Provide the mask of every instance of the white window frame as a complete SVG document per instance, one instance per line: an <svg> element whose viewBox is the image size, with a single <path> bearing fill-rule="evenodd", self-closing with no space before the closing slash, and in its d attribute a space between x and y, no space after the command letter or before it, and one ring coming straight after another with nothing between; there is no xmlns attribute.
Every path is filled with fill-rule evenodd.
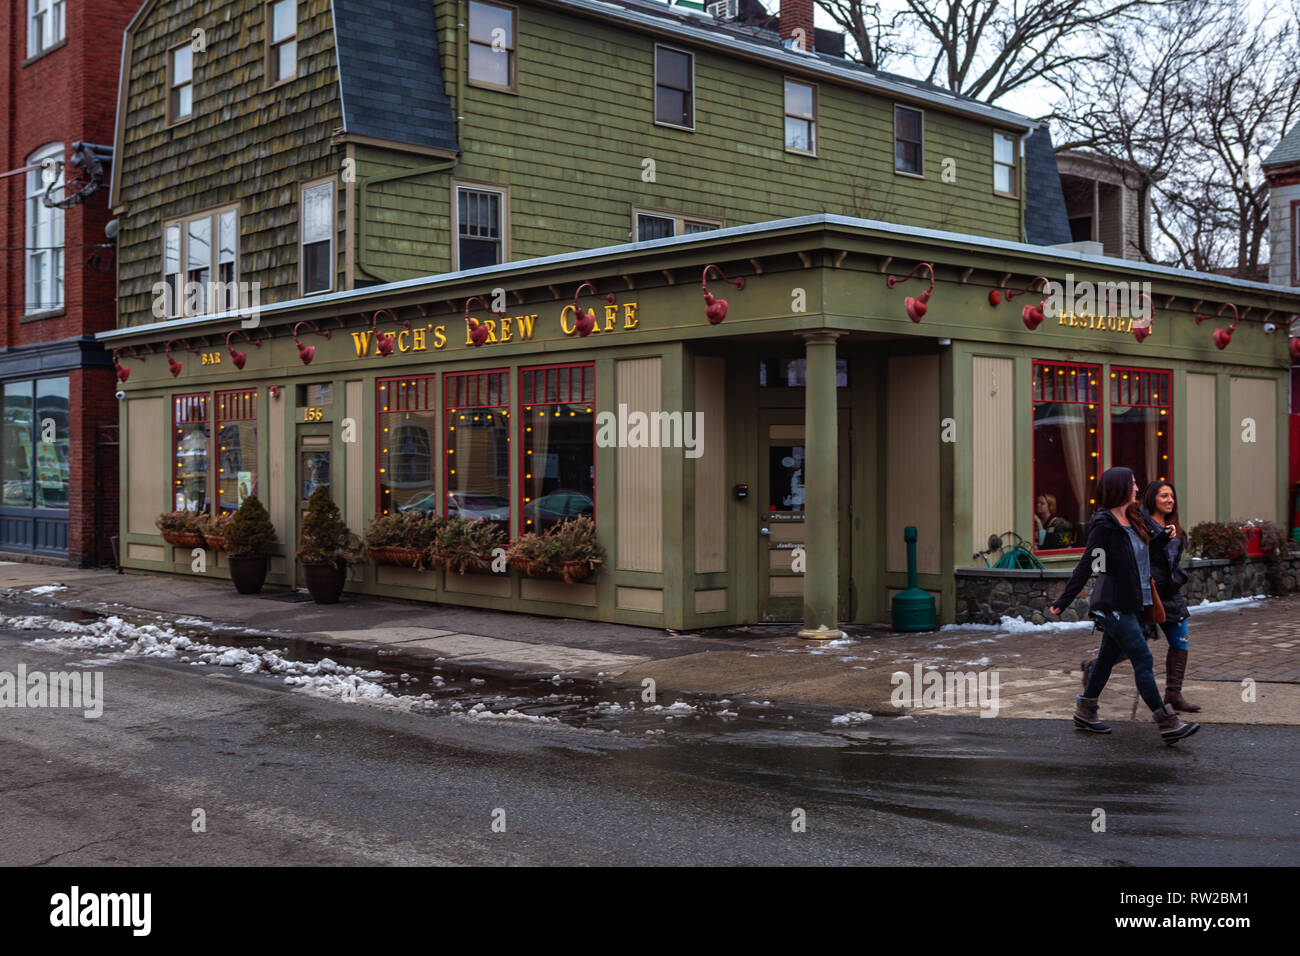
<svg viewBox="0 0 1300 956"><path fill-rule="evenodd" d="M26 316L57 311L65 308L64 269L64 209L44 206L43 199L48 187L45 177L45 163L50 160L57 161L56 194L64 179L64 143L52 143L42 147L29 157L26 164L40 166L26 172L25 210L24 299ZM39 275L45 278L49 288L43 283L38 287L35 279Z"/></svg>
<svg viewBox="0 0 1300 956"><path fill-rule="evenodd" d="M168 126L186 122L194 116L195 97L195 91L194 70L195 64L191 44L187 43L178 47L174 47L167 52L166 91L166 120ZM176 55L183 50L190 50L190 77L186 83L179 84L175 83L175 63ZM188 112L182 114L174 111L175 104L173 98L173 94L184 86L188 86L190 90L190 100Z"/></svg>
<svg viewBox="0 0 1300 956"><path fill-rule="evenodd" d="M451 184L451 218L452 226L451 235L452 271L459 271L462 267L459 260L460 231L459 200L461 191L494 193L500 196L500 221L501 263L510 262L510 195L508 186L462 180L453 180Z"/></svg>
<svg viewBox="0 0 1300 956"><path fill-rule="evenodd" d="M503 51L507 57L507 68L508 80L506 85L497 84L488 80L476 79L470 71L469 48L485 45L473 40L471 33L467 30L466 81L471 86L511 93L517 92L518 9L515 5L495 2L491 0L470 0L468 12L472 24L474 4L508 10L511 20L511 30L510 41Z"/></svg>
<svg viewBox="0 0 1300 956"><path fill-rule="evenodd" d="M219 282L239 283L239 216L238 205L226 205L197 214L165 221L161 233L162 259L162 281L172 286L171 297L172 310L168 318L217 313L239 307L239 301L228 302L221 308L213 308L207 301L208 283ZM209 262L207 267L208 277L204 286L200 312L186 311L185 287L189 279L189 248L190 224L209 219ZM234 222L234 238L233 260L221 259L221 219L232 214ZM179 229L178 272L168 272L167 251L168 229ZM228 278L223 277L221 265L229 265Z"/></svg>
<svg viewBox="0 0 1300 956"><path fill-rule="evenodd" d="M817 157L817 118L819 102L819 92L818 85L788 76L783 79L783 114L782 133L786 151L800 155ZM791 112L786 86L790 84L805 87L811 91L812 113L807 115ZM808 124L810 149L805 150L791 145L785 127L785 122L790 119L802 120Z"/></svg>
<svg viewBox="0 0 1300 956"><path fill-rule="evenodd" d="M696 130L697 108L695 62L695 57L694 53L664 44L655 44L653 68L654 76L654 87L652 93L652 111L655 125L692 132ZM682 125L659 120L657 106L657 91L659 86L658 73L658 59L660 50L665 50L686 56L690 62L690 86L689 90L690 104L690 125Z"/></svg>
<svg viewBox="0 0 1300 956"><path fill-rule="evenodd" d="M299 76L298 66L300 61L298 48L299 30L299 12L297 0L267 0L264 6L265 16L265 58L264 65L265 87L269 88L290 82ZM275 7L282 2L291 3L294 13L294 31L289 36L275 39L273 37ZM290 42L294 47L294 68L292 73L284 76L273 73L273 64L278 71L279 49Z"/></svg>
<svg viewBox="0 0 1300 956"><path fill-rule="evenodd" d="M892 164L896 175L909 176L915 178L924 178L925 162L925 111L919 108L896 102L893 106L893 138L891 144ZM897 146L899 141L898 118L898 112L901 108L919 114L920 120L920 132L918 165L919 171L905 170L898 165Z"/></svg>
<svg viewBox="0 0 1300 956"><path fill-rule="evenodd" d="M333 177L303 183L300 188L299 207L299 267L301 292L305 296L331 292L335 289L337 269L336 253L337 217L337 194ZM305 233L306 212L305 199L309 191L321 189L327 187L330 191L330 221L327 238L323 240L312 240L311 245L317 245L322 242L328 242L327 261L329 265L327 286L319 289L308 289L306 283L306 248L308 244Z"/></svg>
<svg viewBox="0 0 1300 956"><path fill-rule="evenodd" d="M66 31L65 0L28 0L27 6L28 24L27 58L35 57L54 47L66 39Z"/></svg>
<svg viewBox="0 0 1300 956"><path fill-rule="evenodd" d="M709 231L724 228L725 221L717 218L634 206L632 217L632 230L629 237L634 241L654 241L652 240L639 240L639 218L643 216L674 221L673 237L690 234L687 230L687 226L703 226L707 228L693 230L694 232Z"/></svg>
<svg viewBox="0 0 1300 956"><path fill-rule="evenodd" d="M997 130L993 130L993 191L995 195L1008 198L1019 198L1020 170L1020 139L1014 135ZM1010 141L1013 161L1010 165L1010 177L1011 187L1010 191L1000 190L997 185L997 173L999 168L1004 168L1009 165L997 160L997 145L999 138Z"/></svg>

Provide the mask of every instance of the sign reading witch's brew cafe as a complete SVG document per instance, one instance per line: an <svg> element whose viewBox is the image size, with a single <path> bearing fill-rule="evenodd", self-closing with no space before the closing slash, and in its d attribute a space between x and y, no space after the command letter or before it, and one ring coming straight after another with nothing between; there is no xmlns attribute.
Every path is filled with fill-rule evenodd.
<svg viewBox="0 0 1300 956"><path fill-rule="evenodd" d="M479 319L470 316L489 330L485 344L506 343L531 340L538 326L539 315L535 313ZM403 353L445 349L450 341L447 324L431 324L401 330L396 333L396 351ZM603 306L604 316L598 315L592 334L634 330L639 327L638 304L636 301ZM374 329L351 332L357 357L378 353ZM573 304L562 307L557 317L560 330L564 336L576 335L576 314ZM470 324L466 321L464 346L471 346Z"/></svg>

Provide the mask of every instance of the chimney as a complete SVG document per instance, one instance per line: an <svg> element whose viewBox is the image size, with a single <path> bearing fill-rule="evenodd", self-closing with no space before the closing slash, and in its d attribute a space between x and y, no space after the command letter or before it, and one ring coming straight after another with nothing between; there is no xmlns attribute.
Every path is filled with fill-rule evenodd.
<svg viewBox="0 0 1300 956"><path fill-rule="evenodd" d="M795 45L811 53L815 48L814 7L813 0L780 0L779 17L779 28L782 41L788 41L793 37L796 41Z"/></svg>

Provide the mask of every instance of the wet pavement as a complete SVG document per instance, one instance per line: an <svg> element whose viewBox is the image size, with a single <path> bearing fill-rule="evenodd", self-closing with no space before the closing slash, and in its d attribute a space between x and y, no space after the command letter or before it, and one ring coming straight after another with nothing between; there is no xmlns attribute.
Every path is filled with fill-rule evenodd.
<svg viewBox="0 0 1300 956"><path fill-rule="evenodd" d="M0 712L0 863L116 864L128 863L805 863L1058 865L1155 864L1293 864L1300 859L1300 741L1289 727L1212 727L1176 748L1163 747L1150 721L1119 725L1109 738L1078 734L1065 721L847 714L840 708L780 704L757 697L662 693L647 702L640 687L563 677L525 678L442 661L417 674L384 648L364 651L169 623L152 616L121 621L122 643L75 644L109 618L28 601L0 606L7 621L30 617L22 631L0 624L0 669L89 667L105 673L105 716L95 721L57 710ZM210 821L206 838L189 829L196 807ZM503 833L491 829L496 810L509 821Z"/></svg>

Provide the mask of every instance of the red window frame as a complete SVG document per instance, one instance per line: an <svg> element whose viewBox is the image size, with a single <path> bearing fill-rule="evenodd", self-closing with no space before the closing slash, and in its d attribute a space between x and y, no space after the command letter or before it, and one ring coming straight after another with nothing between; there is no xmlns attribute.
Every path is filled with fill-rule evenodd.
<svg viewBox="0 0 1300 956"><path fill-rule="evenodd" d="M524 498L526 467L523 431L525 420L524 411L535 404L573 404L573 375L568 376L568 399L560 397L559 386L557 375L557 399L553 402L545 401L545 385L542 389L542 400L536 400L536 375L532 395L526 394L524 386L524 374L555 370L584 369L577 401L577 403L589 402L592 409L592 436L593 458L592 497L592 522L597 520L596 499L598 476L595 468L596 428L596 387L594 362L575 362L523 367L518 368L519 379L518 398L520 441L518 446L520 486L518 501L519 505L519 534L525 533L525 506L527 502ZM591 376L591 400L582 398L588 371Z"/></svg>
<svg viewBox="0 0 1300 956"><path fill-rule="evenodd" d="M1113 438L1112 408L1117 404L1127 407L1150 407L1164 410L1165 425L1166 437L1170 454L1166 456L1165 476L1157 476L1155 480L1173 482L1173 461L1172 457L1173 445L1173 403L1172 399L1173 381L1173 372L1169 369L1112 365L1109 369L1109 382L1119 383L1124 380L1115 376L1130 373L1159 377L1163 377L1165 383L1163 387L1166 391L1165 400L1153 402L1145 401L1116 401L1114 397L1115 386L1108 390L1106 408L1107 434ZM1145 391L1140 388L1136 397L1142 399L1161 398L1160 394L1151 389ZM1130 391L1129 398L1135 397ZM1139 495L1145 490L1140 488Z"/></svg>
<svg viewBox="0 0 1300 956"><path fill-rule="evenodd" d="M374 477L376 484L376 514L386 514L381 498L381 476L385 471L384 465L388 451L383 445L385 432L382 417L385 412L416 411L427 411L437 413L436 403L437 397L436 386L437 372L426 374L381 378L376 381L376 435L378 439ZM392 400L393 393L397 393L396 403L391 408L385 403ZM436 447L430 452L436 455Z"/></svg>
<svg viewBox="0 0 1300 956"><path fill-rule="evenodd" d="M185 424L206 423L209 429L206 453L207 469L206 482L211 482L212 442L213 423L211 418L212 404L211 393L205 392L173 395L172 444L172 472L173 484L170 499L169 511L175 511L176 497L176 488L182 484L178 474L176 440L184 431L177 426ZM209 488L209 504L211 499Z"/></svg>
<svg viewBox="0 0 1300 956"><path fill-rule="evenodd" d="M1033 494L1031 498L1029 528L1033 528L1034 508L1037 498L1037 468L1032 429L1032 409L1041 402L1092 405L1097 407L1097 456L1096 467L1100 476L1100 466L1104 459L1104 430L1108 430L1108 418L1103 412L1103 398L1105 394L1101 383L1105 368L1100 364L1081 363L1034 359L1032 363L1033 377L1031 381L1031 434L1030 438L1031 458L1031 482ZM1098 379L1085 387L1096 388L1092 402L1057 398L1039 398L1040 386L1040 368L1050 368L1054 370L1082 369L1094 372ZM1058 555L1081 554L1084 550L1082 544L1077 548L1054 549L1039 549L1035 545L1032 533L1030 539L1032 553L1053 556ZM1086 493L1090 493L1095 487L1096 478L1092 478L1093 485ZM1107 421L1107 427L1103 430L1103 421ZM1041 394L1046 395L1046 389L1042 388ZM1058 391L1054 387L1053 397Z"/></svg>
<svg viewBox="0 0 1300 956"><path fill-rule="evenodd" d="M218 477L222 474L220 451L224 450L219 445L221 426L226 423L237 421L257 421L257 388L217 391L214 396L214 419L211 435L211 452L218 466ZM219 517L221 512L220 485L221 478L217 477L218 486L215 501ZM228 402L231 413L225 412ZM255 456L259 453L259 449L254 449Z"/></svg>
<svg viewBox="0 0 1300 956"><path fill-rule="evenodd" d="M510 373L508 368L491 369L444 373L443 393L445 416L460 408L502 408L508 420L512 408L510 400ZM450 494L450 456L454 450L449 447L447 432L455 427L443 420L443 494L440 501L439 513L444 519L447 515L447 505ZM477 398L491 398L491 383L486 380L488 376L499 376L498 397L505 400L497 403L477 402ZM473 388L465 389L465 401L460 401L459 383L484 377L481 389L477 382ZM454 400L451 393L454 386L458 389ZM509 489L507 497L513 497L513 489ZM507 428L507 443L512 439Z"/></svg>

